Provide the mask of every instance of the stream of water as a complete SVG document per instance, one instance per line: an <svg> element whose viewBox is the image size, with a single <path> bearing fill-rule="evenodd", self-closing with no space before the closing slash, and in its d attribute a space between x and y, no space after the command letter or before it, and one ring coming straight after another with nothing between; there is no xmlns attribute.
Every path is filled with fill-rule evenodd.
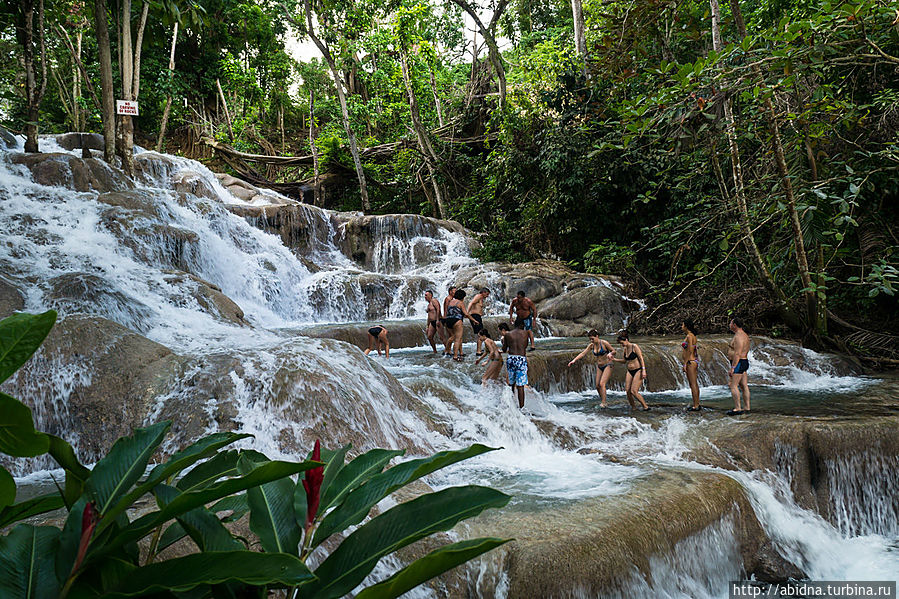
<svg viewBox="0 0 899 599"><path fill-rule="evenodd" d="M299 457L301 451L280 441L288 430L295 439L332 426L286 408L279 394L327 393L335 406L329 415L363 436L374 429L385 442L431 451L479 443L505 448L451 468L428 480L435 487L474 482L491 485L514 495L513 509L549 509L587 498L624 495L659 468L724 472L742 484L762 525L780 552L814 579L896 580L899 569L899 469L896 457L862 452L829 461L832 520L799 506L790 488L790 472L746 471L719 468L692 459L692 453L729 425L721 413L731 406L728 388L703 380L702 402L714 410L702 415L684 414L690 393L683 384L645 396L655 411L639 416L628 413L622 391L610 390L611 409L601 410L591 385L529 391L525 413L517 409L507 386L481 386L479 368L442 359L423 348L399 349L387 360L365 356L349 345L314 340L298 341L288 332L303 324L365 320L367 302L382 302L381 319L424 317L423 289L432 288L441 293L460 268L478 268L464 235L443 229L376 227L372 263L361 266L341 246L341 223L350 217L308 207L309 217L323 230L314 247L297 251L226 208L243 202L227 192L204 166L188 160L145 152L137 157L144 174L134 202L35 183L28 168L11 163L11 152L0 152L0 273L24 292L26 311L59 310L62 316L86 313L113 320L183 355L201 356L190 376L202 377L215 356L228 353L241 367L228 373L237 429L256 434L255 446L273 456ZM837 414L861 394L890 401L899 391L896 381L836 375L825 356L804 350L802 367L780 363L762 347L750 355L754 412L789 415ZM662 552L651 557L651 577L625 574L625 596L682 597L726 597L726 582L741 577L734 522L726 518L675 548L686 560ZM25 400L54 407L35 411L39 419L52 420L78 446L78 431L65 430L66 399L74 388L91 385L91 364L46 364L48 385L42 390L23 390ZM197 299L195 281L172 275L185 272L217 286L243 309L247 323L230 323L209 312ZM207 430L214 430L217 400L185 382L159 397L147 420L163 416L179 401L192 402L210 414ZM219 196L214 200L176 192L170 177L185 170L197 173ZM317 376L287 389L274 372L311 369ZM560 340L543 351L572 352L582 349L583 340ZM397 395L405 393L419 401L429 416L407 409ZM42 140L42 151L63 151L52 139ZM19 480L40 479L40 473L18 470ZM503 596L504 585L482 591L485 596ZM505 313L505 305L492 305L494 313Z"/></svg>

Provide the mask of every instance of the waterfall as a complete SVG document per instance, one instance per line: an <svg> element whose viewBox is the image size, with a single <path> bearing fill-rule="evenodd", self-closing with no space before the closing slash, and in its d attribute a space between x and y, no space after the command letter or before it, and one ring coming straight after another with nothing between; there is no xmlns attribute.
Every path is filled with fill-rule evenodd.
<svg viewBox="0 0 899 599"><path fill-rule="evenodd" d="M476 242L455 224L409 215L370 216L319 209L261 189L235 196L233 184L194 161L146 151L137 155L138 175L134 186L99 160L84 161L44 137L41 149L60 153L28 159L42 164L30 169L20 153L0 151L0 273L22 292L26 311L58 310L63 319L34 360L1 388L30 404L40 428L66 437L88 463L103 454L103 444L137 426L164 419L174 421L166 451L214 430L251 432L256 438L242 442L276 458L303 457L317 437L330 446L351 442L358 451L378 446L404 447L412 456L477 442L504 449L441 470L426 481L434 489L466 482L492 485L512 494L511 514L548 513L592 499L629 501L635 488L664 470L684 473L713 472L739 481L764 529L780 552L813 578L894 578L898 567L894 547L899 531L897 456L876 448L822 461L830 501L822 515L797 504L789 485L802 450L789 438L775 443L770 472L733 470L740 456L723 455L713 441L728 434L752 436L755 427L781 416L780 407L814 410L851 402L862 389L892 397L893 388L879 380L860 377L834 357L812 352L790 343L757 338L750 354L755 420L728 420L721 415L728 404L726 337L707 335L700 337L702 403L712 409L701 415L683 414L690 393L681 367L679 339L639 339L650 371L645 394L654 411L632 415L625 406L622 365L614 366L607 411L597 409L594 365L586 360L568 369L567 362L586 345L586 339L538 339L524 413L504 385L480 385L482 367L469 362L455 364L419 347L397 349L387 361L339 341L302 336L309 325L334 322L362 330L366 321L417 319L409 328L423 325L426 288L442 299L448 284L461 280L490 287L500 297L504 279L495 267L478 263L470 253ZM646 556L646 567L638 571L622 563L620 586L608 596L722 597L728 581L741 577L740 515L729 506L720 519ZM472 596L505 596L512 584L503 563L479 561L465 575ZM10 468L20 479L50 463L17 461ZM400 562L384 562L374 576L388 575ZM137 355L121 372L121 355ZM492 304L487 311L504 315L506 306ZM588 283L620 290L603 278ZM441 596L421 589L416 596Z"/></svg>

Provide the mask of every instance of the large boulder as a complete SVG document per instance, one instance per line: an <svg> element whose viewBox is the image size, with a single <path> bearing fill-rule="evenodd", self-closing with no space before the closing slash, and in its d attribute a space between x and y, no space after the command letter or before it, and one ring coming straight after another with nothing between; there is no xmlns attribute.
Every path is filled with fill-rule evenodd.
<svg viewBox="0 0 899 599"><path fill-rule="evenodd" d="M215 317L242 326L248 325L243 310L233 300L223 293L221 288L214 284L190 273L178 271L169 271L164 279L168 282L177 285L184 289L188 289L202 310Z"/></svg>
<svg viewBox="0 0 899 599"><path fill-rule="evenodd" d="M546 300L538 305L538 314L543 318L555 321L569 321L577 325L578 333L582 333L582 329L596 329L602 334L612 333L623 327L626 315L619 293L601 285L576 288ZM547 326L554 328L553 322L546 322ZM562 329L565 325L561 323L557 329ZM553 331L558 335L563 331ZM569 334L575 331L564 331Z"/></svg>
<svg viewBox="0 0 899 599"><path fill-rule="evenodd" d="M49 280L49 289L47 295L49 305L63 314L82 313L112 316L120 324L139 331L145 330L152 312L147 306L135 298L127 296L97 275L83 272L74 272L60 275Z"/></svg>
<svg viewBox="0 0 899 599"><path fill-rule="evenodd" d="M13 154L11 158L12 163L22 165L29 169L35 182L42 185L64 187L75 191L84 192L88 191L107 192L133 189L134 185L120 170L111 168L103 161L91 158L83 159L64 153L42 153L40 154Z"/></svg>
<svg viewBox="0 0 899 599"><path fill-rule="evenodd" d="M4 277L0 276L0 319L5 318L24 308L24 298L16 286Z"/></svg>
<svg viewBox="0 0 899 599"><path fill-rule="evenodd" d="M7 149L13 149L18 147L18 143L15 137L9 131L2 127L0 127L0 148Z"/></svg>
<svg viewBox="0 0 899 599"><path fill-rule="evenodd" d="M105 148L104 139L102 135L95 133L86 133L70 132L54 136L57 143L62 147L70 151L78 149L87 149L102 152Z"/></svg>
<svg viewBox="0 0 899 599"><path fill-rule="evenodd" d="M158 397L162 395L179 358L168 349L110 320L93 316L75 315L60 319L35 356L1 387L4 391L22 400L32 408L37 428L60 436L71 442L86 463L95 461L106 452L117 438L131 433L132 429L144 424Z"/></svg>
<svg viewBox="0 0 899 599"><path fill-rule="evenodd" d="M471 594L474 584L491 589L505 579L509 598L635 596L669 596L681 581L664 576L687 558L684 551L699 551L704 564L715 563L718 567L710 584L739 578L743 572L763 580L782 581L801 573L796 566L774 551L741 485L730 477L710 472L662 469L634 482L627 493L587 499L568 504L487 512L469 525L468 535L515 539L481 561L476 580L470 575L466 581L450 578L448 583L465 587L456 593Z"/></svg>

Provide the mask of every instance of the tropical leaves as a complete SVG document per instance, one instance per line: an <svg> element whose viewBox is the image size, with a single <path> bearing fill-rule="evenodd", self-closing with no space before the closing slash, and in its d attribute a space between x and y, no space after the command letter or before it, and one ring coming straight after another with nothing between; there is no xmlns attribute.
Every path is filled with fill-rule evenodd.
<svg viewBox="0 0 899 599"><path fill-rule="evenodd" d="M226 449L249 435L221 432L204 437L149 469L172 423L153 424L117 441L91 471L79 462L73 448L61 438L35 430L30 409L16 399L0 393L0 451L16 458L48 453L65 472L65 487L54 493L15 503L16 485L10 473L0 466L0 528L65 507L70 512L62 528L19 524L0 539L0 595L5 599L50 599L60 597L211 597L260 596L270 589L291 588L303 599L339 598L359 586L381 558L435 532L446 530L486 509L504 506L511 498L486 486L453 487L419 496L365 521L376 504L396 490L441 468L494 449L479 444L387 466L404 452L376 448L346 462L350 445L333 450L315 448L311 459L299 462L273 461L257 451ZM436 575L507 542L502 539L473 539L441 547L362 593L369 599L396 597ZM0 382L11 375L35 352L55 321L55 312L38 315L19 314L0 322ZM224 525L249 512L250 529L258 536L262 552L252 551ZM327 539L341 535L350 527L355 528L313 572L304 563L310 552ZM160 551L187 537L199 552L168 560L155 561ZM157 507L131 521L128 513L149 493ZM149 538L148 550L142 556L137 543Z"/></svg>

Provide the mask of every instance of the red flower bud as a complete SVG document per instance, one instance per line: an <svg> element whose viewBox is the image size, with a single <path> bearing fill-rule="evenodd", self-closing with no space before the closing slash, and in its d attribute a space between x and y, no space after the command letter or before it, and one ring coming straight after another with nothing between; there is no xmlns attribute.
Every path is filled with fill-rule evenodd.
<svg viewBox="0 0 899 599"><path fill-rule="evenodd" d="M82 517L82 527L80 541L77 556L72 571L77 571L80 567L86 554L90 541L92 535L99 519L99 515L93 503L89 502L85 506Z"/></svg>
<svg viewBox="0 0 899 599"><path fill-rule="evenodd" d="M307 504L306 531L310 528L314 521L319 507L321 486L323 481L323 465L306 471L303 485L306 492ZM320 461L321 455L320 440L316 440L311 459L314 461Z"/></svg>

